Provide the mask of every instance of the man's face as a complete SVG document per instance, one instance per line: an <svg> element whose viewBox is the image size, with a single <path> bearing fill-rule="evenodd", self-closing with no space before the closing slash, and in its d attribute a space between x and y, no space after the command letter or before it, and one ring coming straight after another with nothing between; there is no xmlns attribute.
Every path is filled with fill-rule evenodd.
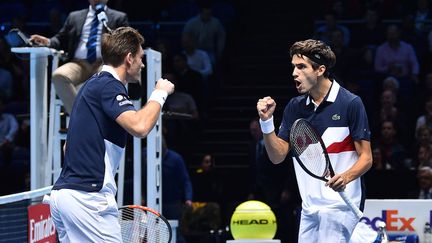
<svg viewBox="0 0 432 243"><path fill-rule="evenodd" d="M390 107L394 105L394 95L391 90L387 90L382 93L381 102L383 107Z"/></svg>
<svg viewBox="0 0 432 243"><path fill-rule="evenodd" d="M418 151L418 160L421 161L426 161L426 162L428 161L430 156L429 153L428 149L425 146L421 146Z"/></svg>
<svg viewBox="0 0 432 243"><path fill-rule="evenodd" d="M392 122L384 122L382 125L381 131L383 139L392 139L395 134L395 130Z"/></svg>
<svg viewBox="0 0 432 243"><path fill-rule="evenodd" d="M293 55L292 59L293 71L292 75L294 79L296 86L297 89L299 93L304 94L308 92L316 86L317 82L318 73L318 69L314 70L308 58L304 56L301 56Z"/></svg>
<svg viewBox="0 0 432 243"><path fill-rule="evenodd" d="M432 184L432 179L430 175L425 171L421 171L420 173L419 171L418 179L419 185L421 189L426 190L430 188L431 188Z"/></svg>
<svg viewBox="0 0 432 243"><path fill-rule="evenodd" d="M212 158L211 155L208 155L204 156L204 157L202 161L202 169L205 171L210 171L213 166L212 162Z"/></svg>
<svg viewBox="0 0 432 243"><path fill-rule="evenodd" d="M89 0L90 5L93 7L97 6L96 5L101 3L106 5L108 1L109 0Z"/></svg>
<svg viewBox="0 0 432 243"><path fill-rule="evenodd" d="M142 59L144 55L144 51L140 45L138 53L134 56L130 66L127 71L127 78L128 82L137 82L141 80L141 70L144 66Z"/></svg>

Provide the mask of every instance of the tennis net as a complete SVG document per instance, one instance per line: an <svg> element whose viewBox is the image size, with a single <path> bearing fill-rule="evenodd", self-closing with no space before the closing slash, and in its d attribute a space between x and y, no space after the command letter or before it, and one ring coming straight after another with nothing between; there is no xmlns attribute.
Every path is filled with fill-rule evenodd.
<svg viewBox="0 0 432 243"><path fill-rule="evenodd" d="M36 227L37 224L29 225L29 215L28 210L29 206L39 204L41 203L44 195L49 194L52 187L51 186L33 190L4 196L0 196L0 242L23 242L28 243L29 228L33 230L38 228L39 232L35 232L32 236L38 237L45 234L43 227ZM47 224L43 225L47 227Z"/></svg>

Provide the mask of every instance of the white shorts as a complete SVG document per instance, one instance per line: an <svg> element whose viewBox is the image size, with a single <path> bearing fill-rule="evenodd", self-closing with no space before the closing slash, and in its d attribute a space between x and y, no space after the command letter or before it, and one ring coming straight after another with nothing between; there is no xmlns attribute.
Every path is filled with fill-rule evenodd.
<svg viewBox="0 0 432 243"><path fill-rule="evenodd" d="M114 196L95 192L88 192L66 189L52 190L50 200L51 215L58 233L60 242L111 242L122 243L120 227L118 221L118 208Z"/></svg>
<svg viewBox="0 0 432 243"><path fill-rule="evenodd" d="M350 211L335 209L329 210L321 210L313 213L307 214L302 210L299 230L298 243L313 243L317 242L324 243L348 243L356 225L359 221L355 215Z"/></svg>

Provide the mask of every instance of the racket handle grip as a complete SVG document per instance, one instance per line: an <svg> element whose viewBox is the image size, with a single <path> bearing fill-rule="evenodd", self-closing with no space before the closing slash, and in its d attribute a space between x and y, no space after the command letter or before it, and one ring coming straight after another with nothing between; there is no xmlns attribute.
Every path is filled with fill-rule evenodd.
<svg viewBox="0 0 432 243"><path fill-rule="evenodd" d="M352 211L358 218L359 219L363 217L363 214L355 204L349 199L344 191L340 191L339 193L342 198L348 206L349 206Z"/></svg>

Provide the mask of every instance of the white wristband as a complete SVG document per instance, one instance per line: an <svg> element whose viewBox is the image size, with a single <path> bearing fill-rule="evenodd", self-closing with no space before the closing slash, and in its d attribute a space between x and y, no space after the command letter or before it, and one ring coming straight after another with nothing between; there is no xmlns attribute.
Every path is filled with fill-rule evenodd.
<svg viewBox="0 0 432 243"><path fill-rule="evenodd" d="M151 94L148 100L148 101L152 100L158 102L161 106L161 108L164 104L168 95L168 93L166 91L158 89L155 89Z"/></svg>
<svg viewBox="0 0 432 243"><path fill-rule="evenodd" d="M261 125L261 130L264 134L268 134L272 133L275 129L273 120L273 116L270 116L272 117L265 121L264 121L261 119L259 119L260 127Z"/></svg>

